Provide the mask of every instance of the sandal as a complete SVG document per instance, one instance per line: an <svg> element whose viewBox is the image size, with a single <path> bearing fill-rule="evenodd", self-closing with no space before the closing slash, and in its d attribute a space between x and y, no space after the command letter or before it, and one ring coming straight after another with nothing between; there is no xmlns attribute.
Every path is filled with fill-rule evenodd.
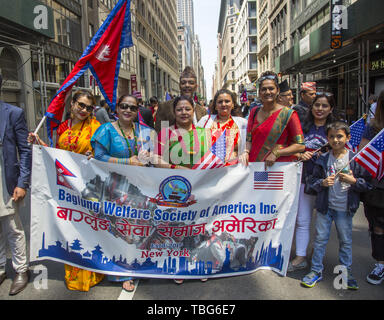
<svg viewBox="0 0 384 320"><path fill-rule="evenodd" d="M128 292L133 292L135 289L135 285L134 280L126 280L128 281L124 281L123 286L122 285L123 290L127 291ZM129 283L129 286L133 289L126 289L124 286L124 284L127 284L125 283Z"/></svg>
<svg viewBox="0 0 384 320"><path fill-rule="evenodd" d="M174 279L174 282L179 285L183 284L183 281L185 280L181 279Z"/></svg>

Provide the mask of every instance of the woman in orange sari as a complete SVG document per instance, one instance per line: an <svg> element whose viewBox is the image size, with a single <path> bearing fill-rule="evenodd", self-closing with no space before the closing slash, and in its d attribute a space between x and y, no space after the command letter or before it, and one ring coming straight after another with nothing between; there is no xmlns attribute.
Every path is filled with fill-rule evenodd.
<svg viewBox="0 0 384 320"><path fill-rule="evenodd" d="M297 113L291 109L278 104L277 99L279 93L278 78L275 73L267 71L262 74L259 80L259 95L262 103L262 107L253 109L248 119L247 138L246 149L239 159L243 164L248 165L248 162L265 162L266 168L272 166L276 162L290 162L295 160L295 154L304 152L305 148L304 142L304 138L300 122Z"/></svg>
<svg viewBox="0 0 384 320"><path fill-rule="evenodd" d="M236 98L233 92L227 89L221 89L215 94L211 108L210 114L205 116L198 122L197 126L211 131L212 141L209 142L213 145L225 130L226 144L225 166L229 166L238 163L238 156L244 152L246 138L247 120L242 117L242 114L236 102Z"/></svg>
<svg viewBox="0 0 384 320"><path fill-rule="evenodd" d="M76 91L71 102L70 118L62 123L57 130L56 148L80 154L87 155L92 155L91 138L100 125L100 124L92 115L95 103L95 99L93 95L87 91ZM65 264L65 279L67 287L71 290L86 291L103 280L104 275L74 267ZM29 138L29 143L35 143L47 146L37 135L30 133Z"/></svg>

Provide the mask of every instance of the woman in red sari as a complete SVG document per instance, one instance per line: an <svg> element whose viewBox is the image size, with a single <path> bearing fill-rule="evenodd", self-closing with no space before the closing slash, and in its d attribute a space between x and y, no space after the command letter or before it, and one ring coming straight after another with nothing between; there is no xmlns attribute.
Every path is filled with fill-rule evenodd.
<svg viewBox="0 0 384 320"><path fill-rule="evenodd" d="M241 162L247 166L249 162L265 162L266 167L270 167L276 162L290 162L296 159L294 155L298 153L304 152L305 148L304 142L304 138L300 122L298 116L295 111L291 109L278 104L277 99L279 93L278 78L275 73L268 71L262 74L259 80L259 96L262 103L262 107L253 109L250 114L248 119L247 140L245 151L240 158Z"/></svg>

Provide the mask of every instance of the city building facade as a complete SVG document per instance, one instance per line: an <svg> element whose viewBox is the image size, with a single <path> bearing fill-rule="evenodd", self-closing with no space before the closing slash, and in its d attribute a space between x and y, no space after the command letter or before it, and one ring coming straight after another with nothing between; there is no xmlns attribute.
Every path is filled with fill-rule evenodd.
<svg viewBox="0 0 384 320"><path fill-rule="evenodd" d="M197 35L195 34L194 19L194 5L193 0L177 0L177 17L179 34L178 35L178 45L179 63L181 63L178 68L182 71L187 65L192 67L196 73L198 85L197 90L198 97L206 97L206 88L204 74L204 69L202 65L201 50L200 42Z"/></svg>
<svg viewBox="0 0 384 320"><path fill-rule="evenodd" d="M0 0L0 70L4 78L0 99L23 108L25 112L29 129L34 130L43 117L50 102L103 22L116 4L118 0ZM177 47L176 0L165 1L161 4L157 1L131 0L132 31L134 47L123 49L122 53L117 95L139 92L144 101L155 95L161 100L165 98L166 92L176 95L179 91L179 77ZM81 88L93 91L99 102L103 97L89 71L76 81L74 89ZM40 130L43 139L46 130Z"/></svg>
<svg viewBox="0 0 384 320"><path fill-rule="evenodd" d="M193 62L192 49L192 39L191 30L189 26L182 23L183 22L178 22L178 49L179 69L179 73L181 74L185 67L188 66L192 66Z"/></svg>
<svg viewBox="0 0 384 320"><path fill-rule="evenodd" d="M177 12L178 22L180 22L184 25L188 25L190 27L192 35L193 34L195 34L194 19L194 7L193 0L177 0Z"/></svg>
<svg viewBox="0 0 384 320"><path fill-rule="evenodd" d="M355 120L368 111L366 103L369 95L373 93L378 94L384 89L384 64L382 63L384 55L384 18L381 13L384 8L384 1L354 0L346 0L338 1L338 7L331 9L332 2L325 0L291 0L290 15L287 9L290 28L290 42L286 51L275 57L274 62L275 70L283 75L289 76L291 87L298 89L302 81L317 81L318 90L325 90L333 93L337 100L338 107L350 121ZM340 46L336 49L331 48L331 40L334 40L331 30L335 25L340 33L341 40L332 43Z"/></svg>
<svg viewBox="0 0 384 320"><path fill-rule="evenodd" d="M202 65L202 59L201 48L199 39L198 35L194 34L193 49L193 64L192 64L196 74L197 78L198 87L197 88L197 94L199 98L204 99L206 96L206 85L204 72L204 68Z"/></svg>
<svg viewBox="0 0 384 320"><path fill-rule="evenodd" d="M240 1L226 0L222 0L219 21L218 35L220 39L219 43L220 47L219 51L220 53L220 65L220 86L218 87L228 89L235 92L236 90L236 79L235 75L236 65L235 63L236 51L235 28L238 16Z"/></svg>
<svg viewBox="0 0 384 320"><path fill-rule="evenodd" d="M0 99L23 108L26 114L27 122L29 129L35 128L42 118L49 103L64 80L72 69L82 52L86 38L81 36L85 33L83 29L85 25L82 21L86 12L88 15L88 6L83 9L81 0L72 1L34 0L28 1L16 0L12 2L1 0L0 5L2 9L0 13L0 68L4 79L4 83L1 93ZM84 75L76 84L80 87L84 87L86 83ZM92 22L95 18L91 11L90 15Z"/></svg>
<svg viewBox="0 0 384 320"><path fill-rule="evenodd" d="M257 1L247 0L249 1L240 1L238 17L235 27L235 63L236 69L235 73L236 83L236 90L240 95L245 88L249 92L253 91L254 87L253 83L258 79L258 38L257 15Z"/></svg>
<svg viewBox="0 0 384 320"><path fill-rule="evenodd" d="M160 100L164 100L167 92L173 95L178 94L179 90L179 70L177 36L177 0L162 1L134 0L135 5L134 18L135 22L132 29L135 44L137 47L137 55L138 67L137 82L138 90L145 100L155 95Z"/></svg>

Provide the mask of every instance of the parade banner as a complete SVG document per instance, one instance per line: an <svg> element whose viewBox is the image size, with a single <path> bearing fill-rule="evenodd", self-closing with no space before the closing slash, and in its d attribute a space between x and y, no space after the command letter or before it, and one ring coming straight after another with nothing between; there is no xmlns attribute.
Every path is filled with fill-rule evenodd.
<svg viewBox="0 0 384 320"><path fill-rule="evenodd" d="M269 269L285 276L289 259L297 212L302 165L295 163L277 163L265 172L264 163L251 163L248 168L241 165L210 170L174 170L145 167L126 166L101 162L81 155L47 147L34 146L31 199L31 261L48 259L104 274L150 278L192 279L221 277L248 274L260 269Z"/></svg>

